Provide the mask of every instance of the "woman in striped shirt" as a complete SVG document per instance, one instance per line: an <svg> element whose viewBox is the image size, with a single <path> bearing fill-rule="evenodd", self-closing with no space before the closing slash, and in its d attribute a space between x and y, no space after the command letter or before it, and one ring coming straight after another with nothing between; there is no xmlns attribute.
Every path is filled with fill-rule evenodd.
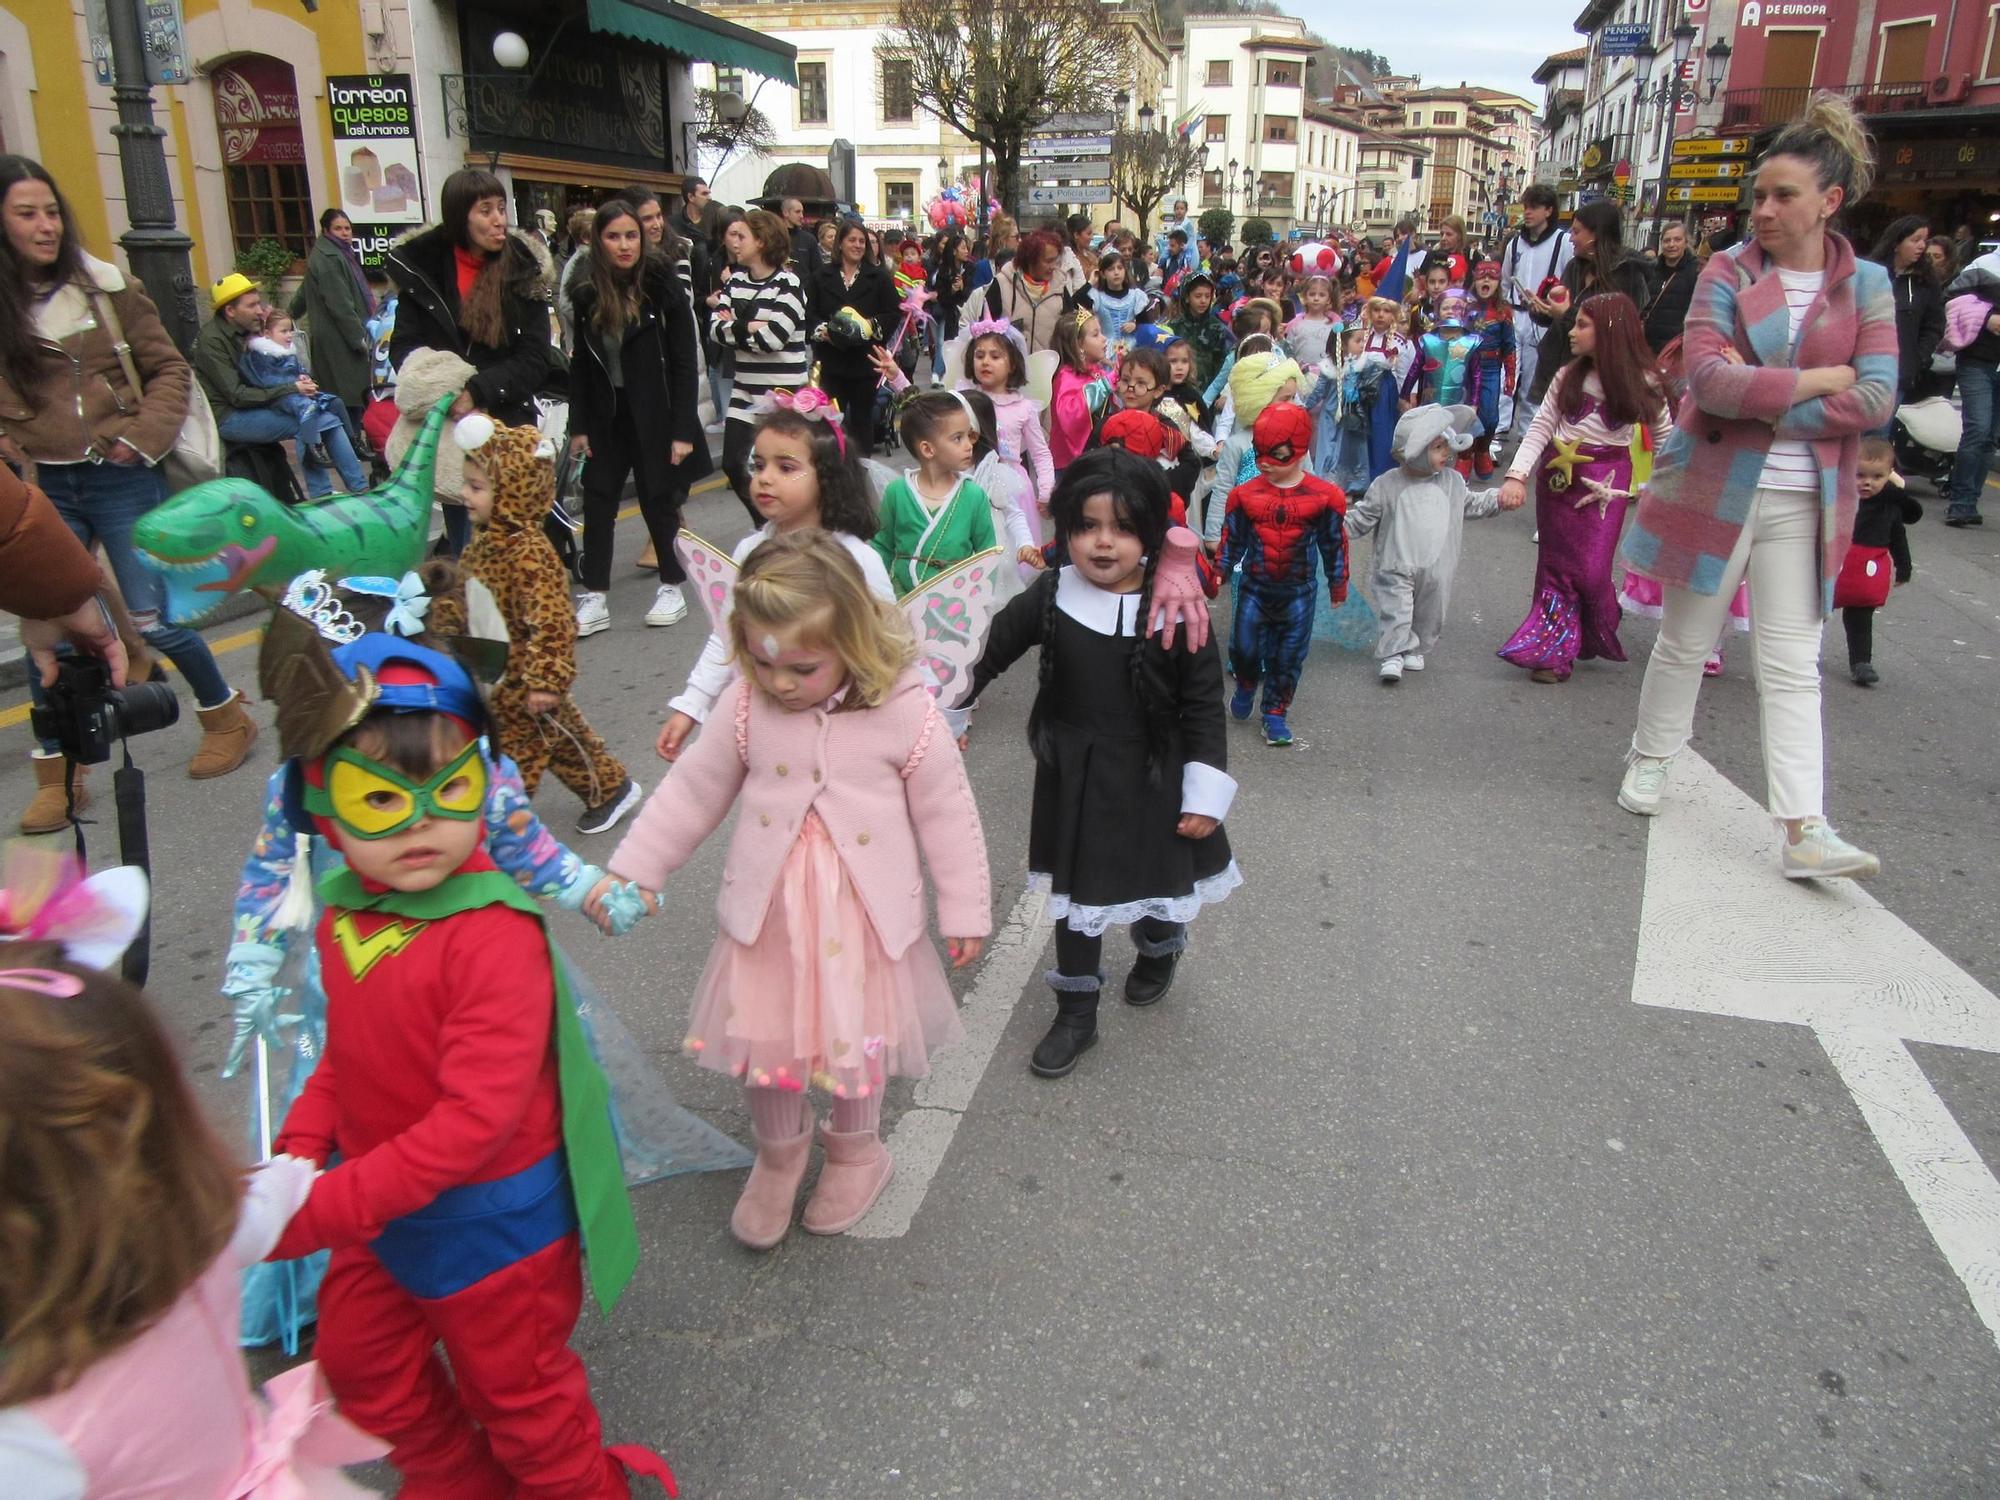
<svg viewBox="0 0 2000 1500"><path fill-rule="evenodd" d="M789 230L781 218L764 210L753 210L725 231L724 246L733 264L720 289L709 298L711 338L735 355L735 371L724 437L723 468L735 492L756 526L764 522L750 502L747 462L752 446L757 403L773 393L795 391L807 383L811 365L804 294L799 278L785 266L791 250Z"/></svg>

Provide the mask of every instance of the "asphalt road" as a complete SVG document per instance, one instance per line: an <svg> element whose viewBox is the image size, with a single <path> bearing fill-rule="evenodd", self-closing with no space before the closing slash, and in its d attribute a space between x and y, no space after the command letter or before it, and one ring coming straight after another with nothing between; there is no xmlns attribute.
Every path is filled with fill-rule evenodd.
<svg viewBox="0 0 2000 1500"><path fill-rule="evenodd" d="M1524 612L1534 556L1525 512L1472 526L1450 631L1425 674L1384 690L1366 660L1317 644L1294 711L1295 747L1269 751L1248 725L1230 737L1241 792L1229 828L1249 883L1199 922L1175 991L1150 1012L1106 1002L1102 1043L1067 1081L1032 1078L1024 1059L1047 1022L1045 927L997 952L973 1004L991 1018L990 1065L973 1057L908 1133L949 1138L934 1178L902 1184L907 1234L789 1241L768 1256L741 1251L725 1229L739 1175L681 1178L636 1194L645 1258L615 1321L588 1313L578 1335L612 1437L659 1447L696 1500L823 1496L1987 1496L2000 1492L1997 1343L1813 1029L1631 1003L1650 828L1612 803L1652 625L1628 622L1629 666L1588 665L1564 688L1537 687L1491 654ZM1878 689L1852 687L1837 626L1827 632L1831 813L1884 858L1874 897L1988 991L2000 989L2000 776L1992 745L2000 694L2000 529L1946 531L1935 508L1911 536L1918 572L1877 621ZM151 776L158 947L152 984L212 1108L240 1130L247 1094L215 1076L229 1028L215 992L234 884L276 748L222 782L188 783L179 770L197 738L193 717L133 747ZM557 923L685 1101L743 1139L748 1125L732 1086L679 1060L680 1021L713 933L720 838L669 889L666 913L618 942ZM612 630L582 643L578 696L591 719L650 785L656 724L702 641L698 623L648 631L636 522L622 526ZM1021 736L1034 676L1024 667L987 695L970 750L1002 920L1021 893L1031 767ZM1913 1045L1921 1072L1984 1161L2000 1165L2000 1060L1981 1050ZM1747 647L1702 697L1697 750L1753 798L1763 790ZM724 544L744 525L729 495L698 497L691 524ZM0 797L11 808L29 796L25 726L13 726ZM1771 865L1768 921L1781 936L1796 896ZM539 807L560 831L578 808L551 782ZM253 649L222 658L233 681L254 682ZM911 1111L907 1084L890 1095L889 1125ZM1106 953L1115 979L1131 951L1121 938ZM577 841L601 860L615 839Z"/></svg>

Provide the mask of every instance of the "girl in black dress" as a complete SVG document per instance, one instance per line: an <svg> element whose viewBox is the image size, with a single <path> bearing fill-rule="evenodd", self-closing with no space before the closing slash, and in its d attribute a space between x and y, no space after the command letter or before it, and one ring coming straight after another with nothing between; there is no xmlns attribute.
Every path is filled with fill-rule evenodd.
<svg viewBox="0 0 2000 1500"><path fill-rule="evenodd" d="M1112 924L1130 924L1138 957L1124 985L1128 1004L1149 1005L1165 996L1186 941L1185 927L1203 904L1218 901L1242 881L1221 825L1237 785L1225 772L1224 675L1214 639L1193 650L1181 639L1169 649L1148 632L1155 572L1168 531L1169 492L1159 469L1118 448L1087 451L1067 469L1050 502L1055 532L1068 548L1069 565L1043 574L996 616L966 699L968 703L1031 647L1040 646L1039 686L1027 733L1037 763L1030 834L1030 882L1047 890L1056 930L1057 967L1046 976L1057 998L1058 1018L1031 1057L1031 1070L1044 1077L1064 1077L1096 1039L1102 933Z"/></svg>

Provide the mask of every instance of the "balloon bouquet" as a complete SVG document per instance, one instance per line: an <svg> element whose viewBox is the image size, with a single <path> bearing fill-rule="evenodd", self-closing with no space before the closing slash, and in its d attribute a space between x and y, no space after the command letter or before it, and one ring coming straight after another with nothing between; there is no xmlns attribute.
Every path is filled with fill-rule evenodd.
<svg viewBox="0 0 2000 1500"><path fill-rule="evenodd" d="M975 175L967 186L947 185L926 206L926 215L932 228L939 231L966 229L973 219L977 208L977 195L983 188L981 180ZM1000 202L989 198L987 205L988 222L1002 213Z"/></svg>

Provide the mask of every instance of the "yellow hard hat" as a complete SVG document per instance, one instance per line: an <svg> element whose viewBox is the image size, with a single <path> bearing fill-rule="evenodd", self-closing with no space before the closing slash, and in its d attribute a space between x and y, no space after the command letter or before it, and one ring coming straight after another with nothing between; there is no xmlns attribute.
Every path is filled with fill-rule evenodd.
<svg viewBox="0 0 2000 1500"><path fill-rule="evenodd" d="M211 288L211 311L219 311L227 304L247 293L257 290L256 284L241 272L232 272Z"/></svg>

